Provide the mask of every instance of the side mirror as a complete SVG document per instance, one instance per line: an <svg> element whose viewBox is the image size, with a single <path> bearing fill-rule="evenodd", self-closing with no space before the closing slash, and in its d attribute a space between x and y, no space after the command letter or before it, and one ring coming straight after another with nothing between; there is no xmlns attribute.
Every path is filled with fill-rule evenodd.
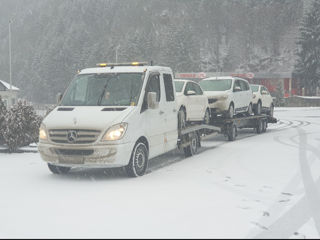
<svg viewBox="0 0 320 240"><path fill-rule="evenodd" d="M157 109L159 105L159 104L156 99L157 99L157 93L155 92L148 92L147 99L148 109Z"/></svg>
<svg viewBox="0 0 320 240"><path fill-rule="evenodd" d="M188 90L186 94L187 96L196 95L196 92L192 90L189 90L189 92Z"/></svg>
<svg viewBox="0 0 320 240"><path fill-rule="evenodd" d="M241 91L241 87L237 86L234 88L234 92L236 92Z"/></svg>
<svg viewBox="0 0 320 240"><path fill-rule="evenodd" d="M262 91L261 94L263 95L267 95L268 94L267 91Z"/></svg>
<svg viewBox="0 0 320 240"><path fill-rule="evenodd" d="M62 99L63 95L63 94L59 92L56 96L57 105L58 104L59 104Z"/></svg>

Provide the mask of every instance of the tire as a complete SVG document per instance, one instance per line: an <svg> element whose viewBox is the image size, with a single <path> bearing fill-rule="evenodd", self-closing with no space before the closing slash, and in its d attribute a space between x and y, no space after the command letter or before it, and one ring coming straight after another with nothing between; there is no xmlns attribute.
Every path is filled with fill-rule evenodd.
<svg viewBox="0 0 320 240"><path fill-rule="evenodd" d="M229 107L227 114L226 112L226 117L230 119L232 119L234 115L234 105L231 103Z"/></svg>
<svg viewBox="0 0 320 240"><path fill-rule="evenodd" d="M255 109L254 114L256 115L260 115L261 113L262 106L261 101L259 101Z"/></svg>
<svg viewBox="0 0 320 240"><path fill-rule="evenodd" d="M186 113L184 108L180 108L179 112L178 113L178 129L180 130L186 127Z"/></svg>
<svg viewBox="0 0 320 240"><path fill-rule="evenodd" d="M262 132L265 133L267 129L267 122L265 119L263 122L263 127Z"/></svg>
<svg viewBox="0 0 320 240"><path fill-rule="evenodd" d="M234 141L236 139L237 135L237 126L234 124L232 124L228 126L227 133L228 141Z"/></svg>
<svg viewBox="0 0 320 240"><path fill-rule="evenodd" d="M271 118L272 117L274 116L274 106L273 103L270 107L268 114Z"/></svg>
<svg viewBox="0 0 320 240"><path fill-rule="evenodd" d="M196 133L191 133L190 132L189 137L191 144L187 147L186 147L182 150L184 150L185 157L190 157L194 155L198 152L198 149L200 145L200 141L199 138Z"/></svg>
<svg viewBox="0 0 320 240"><path fill-rule="evenodd" d="M210 111L208 108L205 113L204 120L203 119L203 124L209 125L210 123L211 116L210 115Z"/></svg>
<svg viewBox="0 0 320 240"><path fill-rule="evenodd" d="M250 103L248 109L247 113L250 117L252 115L253 111L252 103Z"/></svg>
<svg viewBox="0 0 320 240"><path fill-rule="evenodd" d="M126 167L126 171L128 176L131 177L139 177L144 175L147 169L148 165L148 157L149 153L145 143L141 142L138 142L135 146L132 152L129 164Z"/></svg>
<svg viewBox="0 0 320 240"><path fill-rule="evenodd" d="M259 118L256 128L256 132L257 134L261 134L263 131L263 121L260 119Z"/></svg>
<svg viewBox="0 0 320 240"><path fill-rule="evenodd" d="M48 167L50 171L54 174L67 174L71 169L71 167L65 167L53 165L49 163L48 162Z"/></svg>

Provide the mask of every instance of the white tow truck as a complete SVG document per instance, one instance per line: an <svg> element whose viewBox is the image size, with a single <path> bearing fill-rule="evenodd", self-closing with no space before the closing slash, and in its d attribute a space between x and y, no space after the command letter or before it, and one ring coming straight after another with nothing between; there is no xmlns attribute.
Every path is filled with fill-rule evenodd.
<svg viewBox="0 0 320 240"><path fill-rule="evenodd" d="M276 122L276 120L265 115L235 118L231 119L211 119L211 125L205 125L198 122L187 126L179 124L181 118L177 108L175 87L173 81L173 74L171 68L158 66L151 66L146 63L134 62L122 64L98 64L98 67L85 69L78 73L64 94L59 97L57 107L46 116L41 125L39 132L39 143L38 148L43 160L47 162L50 170L55 174L67 174L72 167L105 168L125 167L129 177L136 177L144 175L148 166L148 160L177 148L182 149L187 157L195 154L200 146L200 139L206 135L221 133L226 135L230 141L237 137L237 129L245 127L256 128L258 133L265 131L269 122Z"/></svg>

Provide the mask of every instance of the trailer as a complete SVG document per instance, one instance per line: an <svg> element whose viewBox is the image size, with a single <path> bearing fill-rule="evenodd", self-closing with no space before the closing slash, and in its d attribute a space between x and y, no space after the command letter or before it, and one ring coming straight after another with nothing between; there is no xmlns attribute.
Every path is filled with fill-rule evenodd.
<svg viewBox="0 0 320 240"><path fill-rule="evenodd" d="M231 119L227 119L222 117L212 118L211 119L210 125L201 124L197 123L193 123L183 128L179 129L178 148L184 151L185 156L188 157L193 155L197 153L199 147L201 147L201 140L215 135L222 134L226 137L228 141L234 141L238 135L238 129L252 129L258 134L266 133L269 123L277 123L277 119L268 115L263 114L259 115L250 116L242 115L240 114Z"/></svg>

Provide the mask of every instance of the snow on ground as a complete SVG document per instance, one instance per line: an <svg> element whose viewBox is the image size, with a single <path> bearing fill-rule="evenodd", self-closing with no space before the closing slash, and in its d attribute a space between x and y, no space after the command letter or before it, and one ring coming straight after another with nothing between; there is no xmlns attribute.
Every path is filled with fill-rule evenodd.
<svg viewBox="0 0 320 240"><path fill-rule="evenodd" d="M320 182L320 108L277 108L274 116L280 119L278 123L270 125L267 133L257 135L251 130L241 130L237 140L233 142L227 142L223 136L212 137L202 143L203 147L198 155L185 159L180 152L172 152L151 161L148 173L144 177L133 179L127 178L122 170L93 169L89 170L75 169L69 175L59 176L51 174L37 152L32 151L14 154L0 153L0 238L187 238L319 238L320 222L319 196Z"/></svg>

